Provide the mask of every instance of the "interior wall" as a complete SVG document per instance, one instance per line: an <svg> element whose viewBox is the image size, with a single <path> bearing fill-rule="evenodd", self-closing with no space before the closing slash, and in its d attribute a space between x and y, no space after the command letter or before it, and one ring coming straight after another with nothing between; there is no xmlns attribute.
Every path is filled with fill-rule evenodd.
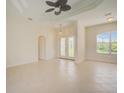
<svg viewBox="0 0 124 93"><path fill-rule="evenodd" d="M93 60L107 62L111 62L116 63L117 61L117 55L115 54L101 54L96 52L96 37L99 33L106 32L117 31L117 23L115 22L111 23L108 23L99 25L91 26L86 28L86 59L89 60Z"/></svg>
<svg viewBox="0 0 124 93"><path fill-rule="evenodd" d="M85 29L83 24L82 21L77 21L77 25L76 23L77 27L77 34L76 32L77 38L77 54L75 55L77 55L76 59L76 63L80 63L84 61L85 61Z"/></svg>
<svg viewBox="0 0 124 93"><path fill-rule="evenodd" d="M40 36L44 36L46 39L46 45L45 54L46 54L44 60L53 59L55 55L54 50L54 29L48 26L44 27L43 26L32 21L27 20L20 16L7 16L7 34L6 32L7 38L7 48L6 46L7 52L7 67L10 67L18 65L30 63L34 62L38 62L38 37Z"/></svg>
<svg viewBox="0 0 124 93"><path fill-rule="evenodd" d="M50 27L46 26L47 27L40 27L40 30L37 31L37 37L40 36L44 36L45 38L45 56L44 60L48 60L53 59L56 57L56 51L55 46L56 48L55 43L56 43L55 40L55 31L54 27Z"/></svg>

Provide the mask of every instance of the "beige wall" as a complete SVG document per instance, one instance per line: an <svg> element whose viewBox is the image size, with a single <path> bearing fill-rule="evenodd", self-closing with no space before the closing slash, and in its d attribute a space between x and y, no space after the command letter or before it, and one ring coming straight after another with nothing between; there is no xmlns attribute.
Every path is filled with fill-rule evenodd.
<svg viewBox="0 0 124 93"><path fill-rule="evenodd" d="M85 59L85 31L83 23L80 21L78 21L77 24L77 35L76 33L77 37L77 51L76 54L77 52L76 63L78 63L83 62Z"/></svg>
<svg viewBox="0 0 124 93"><path fill-rule="evenodd" d="M50 26L48 25L44 26L40 24L33 22L35 21L30 21L19 15L9 13L9 15L7 17L7 67L23 64L31 63L33 62L37 62L38 60L38 37L40 36L44 36L46 40L45 45L45 55L44 59L47 60L55 58L57 58L58 53L57 49L58 49L57 45L58 35L56 32L60 29L55 29L54 26ZM70 24L63 27L63 32L62 34L63 36L74 35L76 39L76 61L74 62L78 63L82 62L87 59L90 60L97 60L109 62L116 62L117 57L115 56L117 55L105 55L97 54L96 51L96 35L99 33L106 31L117 31L116 22L115 23L107 24L93 26L87 27L85 30L85 25L82 24L85 24L81 21L77 21L79 22L74 22Z"/></svg>
<svg viewBox="0 0 124 93"><path fill-rule="evenodd" d="M45 38L45 58L43 59L47 60L54 59L56 57L56 53L55 44L56 43L55 40L55 29L52 27L40 27L40 30L38 30L37 36L44 36Z"/></svg>
<svg viewBox="0 0 124 93"><path fill-rule="evenodd" d="M45 55L44 59L47 60L57 58L58 53L57 50L58 35L56 32L60 29L56 29L52 27L46 27L36 23L28 21L21 17L20 18L16 17L18 18L7 18L7 67L9 67L17 65L30 63L39 61L38 60L38 37L40 36L44 36L46 40L45 45ZM63 31L62 36L74 35L76 38L76 61L74 62L78 63L82 62L85 60L95 60L109 62L116 62L117 57L115 56L117 55L103 55L96 53L96 35L102 32L106 31L117 31L116 22L108 24L105 24L87 27L85 30L85 26L79 21L68 25L63 28Z"/></svg>
<svg viewBox="0 0 124 93"><path fill-rule="evenodd" d="M104 32L118 31L117 30L117 23L115 22L111 23L109 23L105 24L97 25L89 27L86 28L86 59L89 60L94 60L107 62L111 62L116 63L117 61L116 62L117 58L117 55L115 54L112 55L108 54L109 55L105 54L102 54L96 53L96 38L97 34Z"/></svg>
<svg viewBox="0 0 124 93"><path fill-rule="evenodd" d="M48 60L49 59L53 59L55 57L54 50L54 29L50 27L41 27L43 26L32 21L29 21L20 16L7 16L7 47L7 67L15 66L17 65L30 63L39 61L38 60L38 37L40 36L44 36L46 38L46 42L45 57L44 59Z"/></svg>

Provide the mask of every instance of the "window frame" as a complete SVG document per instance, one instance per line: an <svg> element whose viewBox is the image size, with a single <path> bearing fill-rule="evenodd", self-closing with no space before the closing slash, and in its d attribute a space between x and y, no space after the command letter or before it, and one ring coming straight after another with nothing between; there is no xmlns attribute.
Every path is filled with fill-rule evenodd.
<svg viewBox="0 0 124 93"><path fill-rule="evenodd" d="M118 31L112 31L110 32L106 32L109 34L109 48L108 53L99 53L97 50L97 44L98 46L97 42L98 44L97 39L99 34L100 35L103 33L107 33L105 32L103 32L96 35L96 53L104 55L116 55L118 53L116 52L117 53L112 53L112 32L116 32Z"/></svg>

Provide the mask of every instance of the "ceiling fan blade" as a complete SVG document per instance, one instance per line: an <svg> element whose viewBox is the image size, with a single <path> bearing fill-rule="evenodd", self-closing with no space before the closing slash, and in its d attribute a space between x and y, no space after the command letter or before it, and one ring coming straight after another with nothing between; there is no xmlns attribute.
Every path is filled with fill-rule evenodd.
<svg viewBox="0 0 124 93"><path fill-rule="evenodd" d="M69 1L67 0L58 0L59 5L63 6L64 5Z"/></svg>
<svg viewBox="0 0 124 93"><path fill-rule="evenodd" d="M47 4L50 6L54 6L55 8L55 3L50 1L46 1L46 5Z"/></svg>
<svg viewBox="0 0 124 93"><path fill-rule="evenodd" d="M61 9L59 12L58 12L55 11L55 13L54 11L55 15L59 15L61 13Z"/></svg>
<svg viewBox="0 0 124 93"><path fill-rule="evenodd" d="M51 8L45 11L46 12L50 12L54 10L54 8Z"/></svg>
<svg viewBox="0 0 124 93"><path fill-rule="evenodd" d="M60 8L62 11L67 11L71 9L71 6L69 5L65 5Z"/></svg>

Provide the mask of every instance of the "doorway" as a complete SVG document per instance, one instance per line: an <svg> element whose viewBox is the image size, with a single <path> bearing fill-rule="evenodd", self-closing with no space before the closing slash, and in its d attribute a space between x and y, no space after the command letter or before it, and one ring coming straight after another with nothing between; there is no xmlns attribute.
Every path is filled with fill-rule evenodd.
<svg viewBox="0 0 124 93"><path fill-rule="evenodd" d="M59 49L59 54L60 58L70 59L74 59L75 57L75 40L74 36L70 36L66 37L61 37L59 41L60 42L59 45L60 46Z"/></svg>
<svg viewBox="0 0 124 93"><path fill-rule="evenodd" d="M45 58L45 37L43 36L39 36L38 41L38 60L44 60Z"/></svg>

